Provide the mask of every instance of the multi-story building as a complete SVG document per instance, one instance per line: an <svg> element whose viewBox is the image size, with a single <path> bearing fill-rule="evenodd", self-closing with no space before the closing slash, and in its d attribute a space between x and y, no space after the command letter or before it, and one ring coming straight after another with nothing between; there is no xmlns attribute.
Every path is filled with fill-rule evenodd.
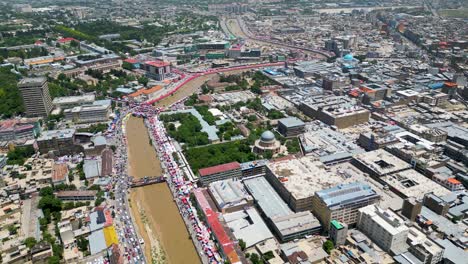
<svg viewBox="0 0 468 264"><path fill-rule="evenodd" d="M329 230L330 226L331 220L335 220L350 226L356 224L358 220L359 209L377 202L381 197L368 185L358 182L353 183L342 185L316 192L312 200L312 204L314 213L321 222L325 230Z"/></svg>
<svg viewBox="0 0 468 264"><path fill-rule="evenodd" d="M373 151L362 153L355 155L353 161L352 161L354 165L363 171L370 174L370 176L375 177L380 177L388 175L407 170L411 168L410 164L388 152L383 149L378 149Z"/></svg>
<svg viewBox="0 0 468 264"><path fill-rule="evenodd" d="M74 123L85 123L100 122L104 122L109 120L110 106L108 105L82 105L84 106L79 106L69 109L64 110L65 120L70 121Z"/></svg>
<svg viewBox="0 0 468 264"><path fill-rule="evenodd" d="M40 126L38 120L30 121L26 121L11 119L0 122L0 141L9 141L25 139L31 139L38 135L40 131Z"/></svg>
<svg viewBox="0 0 468 264"><path fill-rule="evenodd" d="M419 214L420 214L422 207L422 202L413 197L411 197L404 200L402 210L401 212L403 216L407 217L409 220L414 222Z"/></svg>
<svg viewBox="0 0 468 264"><path fill-rule="evenodd" d="M450 208L450 204L436 195L432 193L429 193L424 196L423 204L428 208L437 214L445 216L448 212Z"/></svg>
<svg viewBox="0 0 468 264"><path fill-rule="evenodd" d="M206 187L209 183L221 180L236 178L242 178L242 173L240 164L237 162L233 162L210 167L199 169L200 182Z"/></svg>
<svg viewBox="0 0 468 264"><path fill-rule="evenodd" d="M287 117L289 118L284 118L279 120L278 123L278 132L282 134L283 136L288 137L292 137L297 136L300 134L304 133L305 129L305 123L301 120L299 118L293 117Z"/></svg>
<svg viewBox="0 0 468 264"><path fill-rule="evenodd" d="M341 96L318 96L302 104L298 108L306 115L312 118L315 118L327 124L342 129L351 126L368 122L370 117L370 112L357 104L347 97Z"/></svg>
<svg viewBox="0 0 468 264"><path fill-rule="evenodd" d="M310 235L315 235L320 233L322 229L320 222L311 214L313 213L306 211L308 212L301 212L273 218L271 220L273 224L273 228L278 237L281 242L285 242L292 241L296 239L300 239L306 237Z"/></svg>
<svg viewBox="0 0 468 264"><path fill-rule="evenodd" d="M425 234L422 230L415 226L411 226L409 230L407 241L407 243L410 247L408 249L409 252L423 263L426 264L434 264L441 263L443 258L444 252L444 248L439 245Z"/></svg>
<svg viewBox="0 0 468 264"><path fill-rule="evenodd" d="M18 83L18 87L21 93L24 104L26 111L27 116L32 117L47 117L52 109L52 101L49 92L47 81L46 77L39 77L35 78L27 78L23 79Z"/></svg>
<svg viewBox="0 0 468 264"><path fill-rule="evenodd" d="M62 191L58 192L56 196L61 200L66 201L91 201L96 199L97 191L91 190L88 190L84 191Z"/></svg>
<svg viewBox="0 0 468 264"><path fill-rule="evenodd" d="M92 104L95 100L95 95L93 94L86 94L84 95L74 96L58 97L54 98L52 102L55 107L63 109L73 108L74 107L83 105Z"/></svg>
<svg viewBox="0 0 468 264"><path fill-rule="evenodd" d="M343 224L338 221L334 220L331 221L331 226L330 230L329 235L335 246L345 245L347 236L348 230L347 224Z"/></svg>
<svg viewBox="0 0 468 264"><path fill-rule="evenodd" d="M397 254L406 248L406 241L409 233L409 229L405 224L403 219L389 209L384 210L375 205L370 205L363 208L359 209L359 217L357 225L360 230L368 236L385 251Z"/></svg>
<svg viewBox="0 0 468 264"><path fill-rule="evenodd" d="M146 75L149 77L159 81L163 80L167 78L167 75L171 73L171 66L170 62L160 61L147 61L142 65L142 69L146 71Z"/></svg>
<svg viewBox="0 0 468 264"><path fill-rule="evenodd" d="M54 130L44 131L37 140L37 144L40 152L43 153L47 153L51 151L58 153L59 155L63 155L70 154L76 151L77 147L74 140L75 129L65 129L63 130Z"/></svg>
<svg viewBox="0 0 468 264"><path fill-rule="evenodd" d="M266 171L266 166L268 162L269 161L264 159L262 160L257 160L249 162L242 163L240 164L242 173L242 177L249 177L261 175L265 175Z"/></svg>
<svg viewBox="0 0 468 264"><path fill-rule="evenodd" d="M197 44L196 47L199 50L225 50L229 48L230 47L230 43L228 41L220 40L213 40L215 41L207 42L202 42Z"/></svg>
<svg viewBox="0 0 468 264"><path fill-rule="evenodd" d="M278 194L263 176L259 176L244 180L244 183L247 189L254 199L267 223L272 227L280 241L285 242L311 235L320 233L322 229L319 221L309 211L294 213L281 198Z"/></svg>
<svg viewBox="0 0 468 264"><path fill-rule="evenodd" d="M293 211L297 212L314 210L314 205L313 200L316 192L343 184L352 183L356 182L356 178L336 173L330 170L314 156L305 156L300 158L285 158L274 161L268 163L265 176L269 182ZM330 218L326 224L329 225Z"/></svg>

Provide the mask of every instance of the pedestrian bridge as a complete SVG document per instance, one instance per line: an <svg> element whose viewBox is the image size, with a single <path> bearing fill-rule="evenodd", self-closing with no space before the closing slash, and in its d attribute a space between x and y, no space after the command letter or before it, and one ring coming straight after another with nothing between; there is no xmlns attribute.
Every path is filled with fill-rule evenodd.
<svg viewBox="0 0 468 264"><path fill-rule="evenodd" d="M138 179L132 179L130 186L132 188L140 187L153 184L161 183L166 181L165 177L161 176L145 176L145 177Z"/></svg>

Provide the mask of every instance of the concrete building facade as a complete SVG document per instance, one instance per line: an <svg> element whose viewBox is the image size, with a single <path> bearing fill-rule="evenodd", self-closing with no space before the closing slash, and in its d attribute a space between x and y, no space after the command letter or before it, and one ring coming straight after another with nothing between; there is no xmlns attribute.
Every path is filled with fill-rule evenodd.
<svg viewBox="0 0 468 264"><path fill-rule="evenodd" d="M404 224L404 220L390 210L384 210L375 205L370 205L363 208L359 209L359 217L357 225L359 229L368 236L385 251L394 253L398 253L406 248L406 242L409 232L409 228Z"/></svg>
<svg viewBox="0 0 468 264"><path fill-rule="evenodd" d="M27 78L23 79L18 83L18 87L20 91L26 110L26 115L29 117L47 117L53 108L46 77L39 77L37 78Z"/></svg>
<svg viewBox="0 0 468 264"><path fill-rule="evenodd" d="M312 200L313 212L321 222L325 230L329 230L332 219L348 225L354 225L358 222L359 209L377 202L381 197L368 185L357 182L349 184L341 185L328 189L316 192Z"/></svg>
<svg viewBox="0 0 468 264"><path fill-rule="evenodd" d="M199 172L200 178L199 178L202 185L205 186L213 182L223 180L235 178L241 178L242 176L241 165L237 162L233 162L210 167L200 169Z"/></svg>

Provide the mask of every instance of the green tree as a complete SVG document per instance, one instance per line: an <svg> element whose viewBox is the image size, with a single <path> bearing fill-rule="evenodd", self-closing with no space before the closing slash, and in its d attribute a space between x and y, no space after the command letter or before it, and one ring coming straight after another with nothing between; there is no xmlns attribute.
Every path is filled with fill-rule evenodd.
<svg viewBox="0 0 468 264"><path fill-rule="evenodd" d="M244 240L240 239L239 240L238 242L241 249L243 252L246 248L246 242Z"/></svg>
<svg viewBox="0 0 468 264"><path fill-rule="evenodd" d="M139 78L138 77L138 82L144 86L146 87L149 81L149 79L147 77L143 76Z"/></svg>
<svg viewBox="0 0 468 264"><path fill-rule="evenodd" d="M252 264L260 264L264 262L260 259L260 258L258 254L254 253L253 252L250 256L250 261L251 259Z"/></svg>
<svg viewBox="0 0 468 264"><path fill-rule="evenodd" d="M62 202L60 199L53 197L55 196L48 195L50 196L45 196L40 199L39 202L38 206L40 209L47 210L50 212L60 212L60 211L62 208Z"/></svg>
<svg viewBox="0 0 468 264"><path fill-rule="evenodd" d="M13 235L17 234L17 230L18 228L13 224L8 226L9 235Z"/></svg>
<svg viewBox="0 0 468 264"><path fill-rule="evenodd" d="M48 264L60 264L60 257L58 256L54 256L56 255L52 256L48 259Z"/></svg>
<svg viewBox="0 0 468 264"><path fill-rule="evenodd" d="M323 244L323 248L327 254L330 254L333 249L334 249L334 245L332 241L330 240L328 240Z"/></svg>
<svg viewBox="0 0 468 264"><path fill-rule="evenodd" d="M36 239L33 237L29 237L24 240L24 244L30 249L36 245L37 243Z"/></svg>
<svg viewBox="0 0 468 264"><path fill-rule="evenodd" d="M48 187L41 188L39 192L39 195L42 196L49 196L53 195L53 191L54 191L52 187L50 186L46 186Z"/></svg>

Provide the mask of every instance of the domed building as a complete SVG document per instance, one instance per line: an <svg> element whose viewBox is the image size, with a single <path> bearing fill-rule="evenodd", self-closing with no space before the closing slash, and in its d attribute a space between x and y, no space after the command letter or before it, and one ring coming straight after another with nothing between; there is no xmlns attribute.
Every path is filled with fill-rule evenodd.
<svg viewBox="0 0 468 264"><path fill-rule="evenodd" d="M255 153L261 154L267 151L271 151L274 155L280 152L281 147L281 143L277 140L276 139L274 133L270 131L266 131L261 134L261 138L255 141L254 150Z"/></svg>
<svg viewBox="0 0 468 264"><path fill-rule="evenodd" d="M342 68L345 72L356 67L359 63L359 60L355 58L354 57L351 53L345 55L341 58L337 59L337 62L339 62Z"/></svg>
<svg viewBox="0 0 468 264"><path fill-rule="evenodd" d="M343 60L348 61L352 61L354 58L352 54L346 54L343 58Z"/></svg>

